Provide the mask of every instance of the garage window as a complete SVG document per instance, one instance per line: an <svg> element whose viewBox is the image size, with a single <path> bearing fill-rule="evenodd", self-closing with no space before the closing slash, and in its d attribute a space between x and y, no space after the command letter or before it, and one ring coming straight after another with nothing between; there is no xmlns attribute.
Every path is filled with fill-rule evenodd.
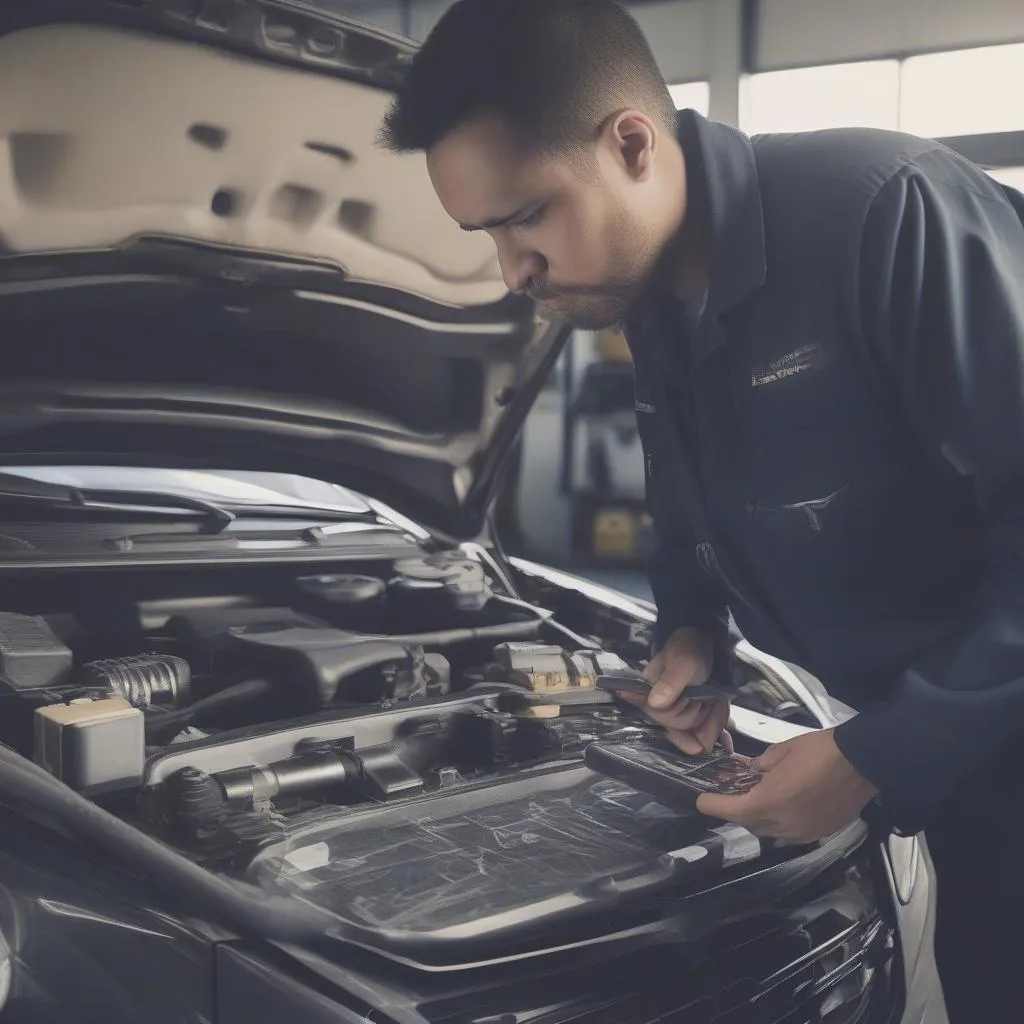
<svg viewBox="0 0 1024 1024"><path fill-rule="evenodd" d="M759 73L748 76L743 85L742 127L749 133L814 130L827 127L858 126L896 129L924 137L937 138L1024 130L1024 43L922 55L898 60L855 62Z"/></svg>
<svg viewBox="0 0 1024 1024"><path fill-rule="evenodd" d="M1019 44L932 54L909 58L902 62L900 90L900 129L923 137L943 137L1012 131L1024 129L1024 44Z"/></svg>
<svg viewBox="0 0 1024 1024"><path fill-rule="evenodd" d="M669 85L669 90L677 109L693 109L704 116L708 115L710 103L710 87L708 81L695 81Z"/></svg>
<svg viewBox="0 0 1024 1024"><path fill-rule="evenodd" d="M1024 192L1024 166L1019 167L994 169L989 171L992 177L1003 184L1008 185L1020 191Z"/></svg>
<svg viewBox="0 0 1024 1024"><path fill-rule="evenodd" d="M741 128L749 134L808 131L831 127L866 127L897 129L899 113L899 61L887 60L822 66L762 73L748 76L741 86Z"/></svg>
<svg viewBox="0 0 1024 1024"><path fill-rule="evenodd" d="M900 130L926 138L937 138L981 165L1000 181L1024 191L1024 44L1011 44L915 56L900 60L880 60L766 72L747 76L741 87L741 126L748 134L808 131L831 127L858 126Z"/></svg>

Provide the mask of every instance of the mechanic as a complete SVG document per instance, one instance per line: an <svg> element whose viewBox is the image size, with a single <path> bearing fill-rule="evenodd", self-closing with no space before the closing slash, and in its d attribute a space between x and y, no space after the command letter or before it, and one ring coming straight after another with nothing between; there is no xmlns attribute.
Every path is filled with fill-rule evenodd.
<svg viewBox="0 0 1024 1024"><path fill-rule="evenodd" d="M507 285L583 329L624 324L636 369L636 400L657 542L649 570L659 612L647 710L686 752L710 749L728 722L729 707L686 704L685 687L705 680L728 645L728 611L752 645L803 667L861 713L840 726L774 746L757 761L764 780L745 797L701 797L701 810L771 836L813 842L865 814L909 835L926 828L939 879L938 958L953 1024L1016 1006L1015 977L1024 912L1024 787L1013 748L1024 720L1024 199L937 143L878 130L842 130L751 139L731 128L675 108L646 41L632 17L608 0L460 0L444 15L414 61L405 87L386 118L381 141L395 152L423 151L439 201L463 228L492 236Z"/></svg>

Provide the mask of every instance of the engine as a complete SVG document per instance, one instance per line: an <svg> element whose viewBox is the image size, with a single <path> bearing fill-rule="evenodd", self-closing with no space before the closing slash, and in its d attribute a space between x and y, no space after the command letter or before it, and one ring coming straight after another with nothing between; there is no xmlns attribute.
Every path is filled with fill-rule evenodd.
<svg viewBox="0 0 1024 1024"><path fill-rule="evenodd" d="M145 592L87 601L73 608L0 612L0 737L76 790L200 859L233 861L323 814L487 784L537 765L581 758L587 744L638 722L594 682L602 674L636 667L647 640L625 631L620 642L598 643L556 622L552 614L495 590L480 563L456 554L433 554L354 572L290 576L234 594Z"/></svg>

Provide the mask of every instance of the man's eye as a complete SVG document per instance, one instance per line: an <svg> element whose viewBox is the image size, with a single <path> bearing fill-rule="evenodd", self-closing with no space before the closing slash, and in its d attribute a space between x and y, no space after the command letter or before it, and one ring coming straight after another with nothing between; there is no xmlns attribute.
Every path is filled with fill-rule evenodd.
<svg viewBox="0 0 1024 1024"><path fill-rule="evenodd" d="M516 221L513 227L528 227L537 223L541 218L543 211L543 207L540 207Z"/></svg>

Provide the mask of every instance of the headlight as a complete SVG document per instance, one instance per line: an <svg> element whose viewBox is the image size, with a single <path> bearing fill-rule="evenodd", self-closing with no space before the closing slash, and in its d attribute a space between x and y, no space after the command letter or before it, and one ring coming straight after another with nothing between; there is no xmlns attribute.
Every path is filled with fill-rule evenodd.
<svg viewBox="0 0 1024 1024"><path fill-rule="evenodd" d="M1 930L0 932L0 1010L2 1010L9 997L12 985L13 957L9 946Z"/></svg>
<svg viewBox="0 0 1024 1024"><path fill-rule="evenodd" d="M920 846L917 837L905 837L893 835L887 839L886 848L893 876L897 897L902 905L907 905L911 902L916 884L921 858Z"/></svg>

